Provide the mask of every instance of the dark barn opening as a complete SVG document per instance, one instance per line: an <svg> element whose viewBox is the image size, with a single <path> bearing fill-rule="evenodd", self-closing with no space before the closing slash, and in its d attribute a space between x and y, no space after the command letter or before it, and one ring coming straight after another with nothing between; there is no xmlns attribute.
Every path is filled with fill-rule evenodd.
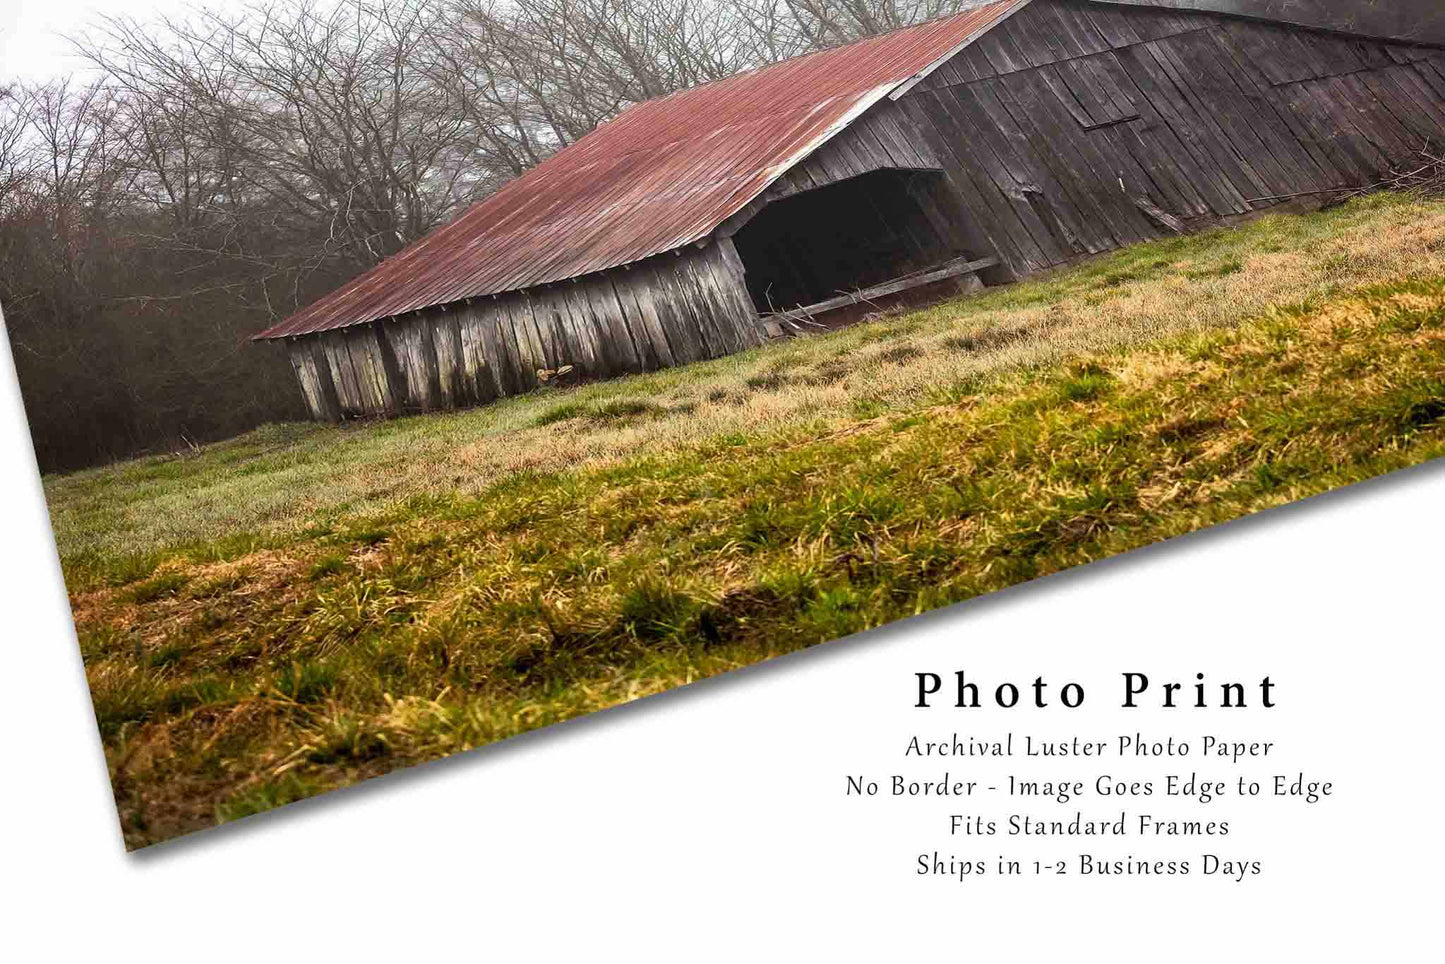
<svg viewBox="0 0 1445 964"><path fill-rule="evenodd" d="M965 254L950 237L954 235L928 200L940 186L941 172L885 168L771 202L735 235L734 243L745 268L748 291L760 314L811 305L938 265Z"/></svg>

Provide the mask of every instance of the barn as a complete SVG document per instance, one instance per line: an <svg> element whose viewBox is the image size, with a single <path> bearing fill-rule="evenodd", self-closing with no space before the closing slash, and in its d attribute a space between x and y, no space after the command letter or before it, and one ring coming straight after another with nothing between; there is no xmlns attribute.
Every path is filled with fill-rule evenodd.
<svg viewBox="0 0 1445 964"><path fill-rule="evenodd" d="M1239 10L1302 9L1300 4L1247 5L1237 0L997 0L950 16L638 104L398 254L256 338L285 342L310 412L327 420L469 406L532 390L546 373L570 367L580 378L601 378L674 366L739 352L777 335L884 299L931 297L1009 281L1100 252L1248 214L1302 194L1370 184L1445 140L1445 46L1395 24L1348 16L1333 2L1327 21L1239 16Z"/></svg>

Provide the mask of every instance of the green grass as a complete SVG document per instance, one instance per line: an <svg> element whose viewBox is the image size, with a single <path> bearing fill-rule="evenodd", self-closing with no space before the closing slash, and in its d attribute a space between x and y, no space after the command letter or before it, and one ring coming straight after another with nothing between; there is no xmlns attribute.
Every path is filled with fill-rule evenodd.
<svg viewBox="0 0 1445 964"><path fill-rule="evenodd" d="M1232 325L1277 303L1318 298L1350 287L1445 271L1445 206L1436 201L1383 194L1310 216L1272 215L1235 229L1137 246L1071 270L922 311L696 365L569 389L548 389L472 410L341 426L272 425L194 453L160 456L44 480L57 542L73 590L143 580L167 557L235 559L354 517L390 511L419 496L478 495L511 477L617 464L644 454L734 437L754 437L808 421L843 426L856 419L912 409L926 398L999 371L1054 365L1072 356Z"/></svg>
<svg viewBox="0 0 1445 964"><path fill-rule="evenodd" d="M66 558L82 649L129 845L137 846L479 745L1437 457L1445 450L1445 268L1410 239L1445 228L1439 204L1390 198L1311 218L1271 219L1233 234L1171 241L1043 281L708 366L628 380L693 395L699 420L758 375L817 379L822 366L861 365L866 376L827 406L802 381L769 390L776 402L813 399L772 422L718 420L688 435L653 434L678 416L606 407L595 393L638 391L623 383L517 400L507 418L535 433L593 423L634 447L568 463L520 461L473 484L434 483L385 500L314 499L287 524L218 533L211 515L135 551L94 542ZM1251 262L1240 241L1283 247L1249 270L1288 262L1274 291L1307 291L1309 296L1240 302L1229 324L1161 325L1164 334L1079 342L1056 354L1024 354L994 331L1049 322L1106 290L1140 310L1177 311L1182 296L1209 297L1249 277L1232 272L1189 280L1180 266ZM320 437L346 437L333 472L369 474L357 451L384 459L388 436L415 450L416 439L484 419L466 414L343 429L276 429L264 455L252 437L233 444L281 466L316 457ZM99 518L88 499L168 502L146 462L54 487L72 513ZM1381 251L1367 280L1315 277L1314 253L1369 241ZM184 465L192 486L224 485L223 447ZM887 389L878 373L923 364L930 370ZM538 429L536 418L568 404L570 414ZM657 410L688 401L651 392ZM952 368L938 360L962 356L987 362ZM879 355L907 342L921 354Z"/></svg>

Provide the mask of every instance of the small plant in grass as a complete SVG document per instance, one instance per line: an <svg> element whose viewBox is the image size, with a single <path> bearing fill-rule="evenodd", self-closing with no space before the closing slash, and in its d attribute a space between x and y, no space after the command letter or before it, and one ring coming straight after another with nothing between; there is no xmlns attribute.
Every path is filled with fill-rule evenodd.
<svg viewBox="0 0 1445 964"><path fill-rule="evenodd" d="M584 417L588 411L588 406L581 403L571 402L556 406L536 417L535 424L539 426L545 426Z"/></svg>
<svg viewBox="0 0 1445 964"><path fill-rule="evenodd" d="M161 555L157 553L142 553L140 554L129 554L109 558L100 566L105 581L115 586L123 586L152 576L161 562ZM86 560L80 560L82 568Z"/></svg>
<svg viewBox="0 0 1445 964"><path fill-rule="evenodd" d="M308 578L312 581L318 581L344 572L348 567L347 558L338 554L333 554L325 557L313 564L308 571Z"/></svg>
<svg viewBox="0 0 1445 964"><path fill-rule="evenodd" d="M874 398L860 398L855 400L850 407L851 414L861 420L871 420L879 417L888 411L888 405L881 400Z"/></svg>
<svg viewBox="0 0 1445 964"><path fill-rule="evenodd" d="M186 654L189 647L178 643L169 643L150 653L147 659L147 664L153 668L163 668L179 662Z"/></svg>
<svg viewBox="0 0 1445 964"><path fill-rule="evenodd" d="M783 371L772 370L763 372L747 377L744 382L747 388L765 392L779 391L788 385L791 378Z"/></svg>
<svg viewBox="0 0 1445 964"><path fill-rule="evenodd" d="M1106 394L1112 389L1114 379L1110 373L1095 361L1084 361L1070 366L1068 374L1059 384L1059 392L1062 398L1070 402L1086 402L1093 401Z"/></svg>
<svg viewBox="0 0 1445 964"><path fill-rule="evenodd" d="M273 687L280 696L297 703L313 703L325 699L336 686L338 677L336 671L331 667L313 662L294 661L274 676Z"/></svg>
<svg viewBox="0 0 1445 964"><path fill-rule="evenodd" d="M620 419L657 413L661 410L660 406L653 403L641 400L617 400L597 405L589 415L594 420Z"/></svg>
<svg viewBox="0 0 1445 964"><path fill-rule="evenodd" d="M664 577L648 575L636 580L622 595L619 608L620 622L639 639L650 640L683 635L697 608L696 602L687 595L673 588Z"/></svg>
<svg viewBox="0 0 1445 964"><path fill-rule="evenodd" d="M389 746L383 734L372 729L358 716L342 713L330 720L313 741L313 747L306 757L310 762L320 764L331 764L350 761L359 762L380 758L389 752Z"/></svg>
<svg viewBox="0 0 1445 964"><path fill-rule="evenodd" d="M669 410L650 401L634 399L618 399L605 402L592 404L568 403L554 407L536 418L535 425L544 426L566 421L582 420L600 425L633 419L665 416ZM696 404L684 403L677 408L685 413L694 409Z"/></svg>
<svg viewBox="0 0 1445 964"><path fill-rule="evenodd" d="M92 702L102 738L112 738L126 725L145 721L158 712L163 691L155 673L133 670L109 680L104 688L92 691Z"/></svg>
<svg viewBox="0 0 1445 964"><path fill-rule="evenodd" d="M131 588L128 595L131 601L140 604L153 602L164 597L172 596L190 581L190 575L182 572L167 572L153 577Z"/></svg>
<svg viewBox="0 0 1445 964"><path fill-rule="evenodd" d="M313 795L320 789L316 784L303 780L291 771L281 777L241 791L216 806L216 817L221 822L228 822L264 812Z"/></svg>
<svg viewBox="0 0 1445 964"><path fill-rule="evenodd" d="M1195 281L1226 277L1241 273L1245 270L1245 263L1238 258L1229 258L1219 263L1203 268L1189 270L1185 272L1186 278Z"/></svg>
<svg viewBox="0 0 1445 964"><path fill-rule="evenodd" d="M345 532L343 537L346 541L369 547L378 545L388 540L391 536L391 532L383 528L361 528Z"/></svg>

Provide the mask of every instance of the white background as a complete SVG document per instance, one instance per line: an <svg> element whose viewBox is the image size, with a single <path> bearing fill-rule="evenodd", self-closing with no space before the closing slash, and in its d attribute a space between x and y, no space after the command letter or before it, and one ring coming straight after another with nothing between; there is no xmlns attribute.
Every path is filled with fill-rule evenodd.
<svg viewBox="0 0 1445 964"><path fill-rule="evenodd" d="M0 946L14 960L92 954L108 961L277 957L596 957L872 956L999 956L1009 960L1416 960L1437 955L1442 844L1440 580L1445 530L1445 464L1429 466L578 722L132 855L125 855L5 339L0 339L0 461L9 535L0 551L0 602L7 616L1 718L0 832L4 832ZM1155 802L1129 810L1230 819L1235 833L1201 847L976 843L946 835L956 802L844 798L844 775L1007 773L977 762L904 763L899 756L909 735L998 737L1009 729L1053 737L1131 732L1276 740L1280 763L1242 768L1258 775L1299 770L1335 782L1336 798L1314 806L1224 800L1194 813ZM1202 849L1264 862L1260 878L993 878L967 882L914 875L919 852L976 857L1081 852L1192 857ZM0 75L40 79L78 68L57 36L92 12L173 12L180 0L0 0ZM912 710L913 672L961 669L981 681L1081 681L1090 695L1080 711ZM1115 710L1121 671L1145 671L1154 679L1274 679L1279 707L1269 712ZM1102 764L1013 767L1031 778L1085 778L1120 767ZM1224 776L1242 771L1191 759L1183 766ZM1172 767L1135 764L1130 775L1156 777Z"/></svg>
<svg viewBox="0 0 1445 964"><path fill-rule="evenodd" d="M1425 467L580 721L128 856L124 852L6 344L0 344L0 456L9 533L0 558L7 659L0 719L5 751L0 817L5 843L2 941L14 960L89 952L106 960L339 956L368 959L440 954L724 958L749 950L765 958L829 952L839 956L1004 955L1011 960L1266 960L1419 959L1439 926L1441 837L1440 578L1445 529L1445 464ZM906 738L1009 729L1052 736L1127 733L1247 736L1279 742L1281 769L1301 768L1336 782L1336 799L1314 807L1223 804L1236 833L1210 849L1264 861L1264 874L1240 884L1215 878L995 878L966 882L913 874L919 852L987 856L1007 848L947 838L952 802L844 798L844 773L894 773ZM1081 681L1090 695L1081 711L913 710L913 672L963 669L979 680ZM1117 711L1117 674L1130 669L1177 680L1273 677L1279 707L1271 711ZM1030 769L1034 778L1098 773L1095 765ZM913 763L902 771L932 777L946 766Z"/></svg>

